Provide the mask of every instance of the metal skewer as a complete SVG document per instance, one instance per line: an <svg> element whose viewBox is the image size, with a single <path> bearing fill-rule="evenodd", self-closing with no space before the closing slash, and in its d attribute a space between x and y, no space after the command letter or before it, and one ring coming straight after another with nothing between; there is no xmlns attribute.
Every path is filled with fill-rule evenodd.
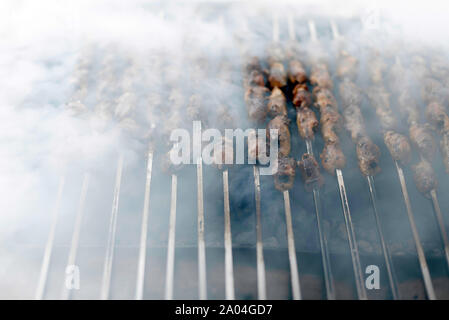
<svg viewBox="0 0 449 320"><path fill-rule="evenodd" d="M60 210L62 195L65 183L65 177L64 175L60 177L58 188L58 191L55 205L52 216L52 222L45 249L38 283L35 295L35 300L42 300L44 296L46 287L49 267L52 254L53 246Z"/></svg>
<svg viewBox="0 0 449 320"><path fill-rule="evenodd" d="M377 229L387 269L387 273L392 294L394 300L400 300L398 285L397 284L397 279L395 275L394 267L391 256L390 252L386 244L384 236L382 230L382 226L380 221L380 217L377 208L377 198L375 189L374 178L373 176L366 176L369 189L370 197Z"/></svg>
<svg viewBox="0 0 449 320"><path fill-rule="evenodd" d="M199 299L203 300L207 299L206 264L206 255L204 233L204 212L203 189L203 181L202 160L201 156L197 161L197 188L198 192L197 196L198 208L198 259L199 285Z"/></svg>
<svg viewBox="0 0 449 320"><path fill-rule="evenodd" d="M387 245L386 244L382 229L382 226L380 222L380 216L377 209L377 199L374 182L374 176L366 176L369 190L370 197L370 201L372 205L374 217L376 223L376 227L380 241L383 255L385 260L389 282L392 294L394 300L399 300L399 293L395 274L391 256ZM339 32L338 27L334 20L330 22L334 40L339 40L343 39Z"/></svg>
<svg viewBox="0 0 449 320"><path fill-rule="evenodd" d="M84 214L84 210L87 193L88 190L90 177L87 172L84 176L82 186L80 198L77 212L76 217L74 229L71 242L71 246L66 267L67 268L76 265L76 260L79 243L80 233ZM66 300L71 299L72 290L69 289L66 284L66 281L64 281L64 284L61 297L62 300Z"/></svg>
<svg viewBox="0 0 449 320"><path fill-rule="evenodd" d="M224 213L225 231L224 235L225 253L225 282L226 300L235 300L234 282L233 269L232 246L231 224L230 215L229 192L228 173L228 169L223 170L223 181L224 203Z"/></svg>
<svg viewBox="0 0 449 320"><path fill-rule="evenodd" d="M266 277L264 260L263 247L262 231L261 214L261 198L260 175L259 168L255 165L253 166L254 180L255 190L256 212L256 243L257 265L257 272L258 294L258 300L264 300L267 298L266 287Z"/></svg>
<svg viewBox="0 0 449 320"><path fill-rule="evenodd" d="M147 247L148 227L149 213L151 180L152 174L153 152L151 148L148 152L145 189L144 199L144 203L142 216L141 235L140 242L138 263L137 276L136 287L135 300L142 300L143 298L145 277L146 255Z"/></svg>
<svg viewBox="0 0 449 320"><path fill-rule="evenodd" d="M301 294L299 277L297 261L293 229L292 225L291 210L289 194L288 190L283 191L285 213L286 219L287 236L289 259L290 265L291 281L293 300L301 300Z"/></svg>
<svg viewBox="0 0 449 320"><path fill-rule="evenodd" d="M109 299L110 287L112 270L114 251L116 231L119 200L121 183L123 167L124 157L122 153L119 157L117 170L116 173L115 185L113 198L112 209L110 220L108 235L108 240L107 244L105 261L104 266L102 283L101 292L101 299L105 300Z"/></svg>
<svg viewBox="0 0 449 320"><path fill-rule="evenodd" d="M173 299L174 266L175 254L175 240L176 220L177 198L177 175L172 174L171 191L171 203L170 207L169 230L168 244L167 255L166 278L165 289L165 299L169 300Z"/></svg>
<svg viewBox="0 0 449 320"><path fill-rule="evenodd" d="M403 171L401 167L397 161L395 161L396 168L398 174L402 192L407 211L408 216L417 253L426 292L429 300L435 300L436 297L427 263L425 257L424 251L422 247L421 243L414 218L406 185Z"/></svg>
<svg viewBox="0 0 449 320"><path fill-rule="evenodd" d="M436 191L435 189L434 189L430 191L430 193L431 199L434 210L436 216L442 239L444 245L444 249L446 261L449 267L449 242L447 234L445 227L444 219L442 215L437 196Z"/></svg>
<svg viewBox="0 0 449 320"><path fill-rule="evenodd" d="M362 300L366 300L367 296L364 284L363 272L362 270L356 237L353 224L348 201L346 189L343 176L341 169L336 169L335 171L337 176L338 186L341 202L349 244L353 268L358 299ZM312 41L317 43L318 41L315 23L313 20L309 20L308 23L309 29L311 36Z"/></svg>

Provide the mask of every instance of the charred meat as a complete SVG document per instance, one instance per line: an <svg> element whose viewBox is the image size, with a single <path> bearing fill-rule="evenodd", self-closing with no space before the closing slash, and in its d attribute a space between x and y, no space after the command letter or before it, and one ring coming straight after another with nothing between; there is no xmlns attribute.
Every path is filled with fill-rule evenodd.
<svg viewBox="0 0 449 320"><path fill-rule="evenodd" d="M337 76L341 78L346 78L353 79L357 76L358 66L358 61L355 57L350 55L347 51L344 50L340 52L339 62L337 68Z"/></svg>
<svg viewBox="0 0 449 320"><path fill-rule="evenodd" d="M423 159L417 164L412 167L414 179L416 186L420 193L428 197L430 197L429 195L430 191L437 188L437 181L435 173L432 167L429 162Z"/></svg>
<svg viewBox="0 0 449 320"><path fill-rule="evenodd" d="M289 127L290 120L285 116L277 116L268 123L267 128L267 140L270 141L275 138L270 134L270 130L277 130L278 136L277 138L278 142L278 151L279 157L288 157L290 153L291 147L291 138L290 134Z"/></svg>
<svg viewBox="0 0 449 320"><path fill-rule="evenodd" d="M356 149L359 167L363 175L368 176L373 176L381 171L379 164L380 152L378 146L371 141L368 137L361 137L357 143Z"/></svg>
<svg viewBox="0 0 449 320"><path fill-rule="evenodd" d="M286 99L283 93L279 88L275 87L272 91L268 101L267 108L268 106L268 115L271 117L275 117L279 115L282 115L287 116Z"/></svg>
<svg viewBox="0 0 449 320"><path fill-rule="evenodd" d="M287 157L282 157L278 159L278 169L274 176L274 180L275 188L280 191L285 191L291 189L293 186L296 170L296 162L293 158Z"/></svg>
<svg viewBox="0 0 449 320"><path fill-rule="evenodd" d="M402 163L405 164L409 163L411 155L411 149L410 145L406 136L390 130L384 134L384 141L393 159Z"/></svg>
<svg viewBox="0 0 449 320"><path fill-rule="evenodd" d="M306 107L307 108L301 108L297 109L297 121L298 131L300 135L303 139L308 139L312 140L314 137L314 131L315 133L317 126L318 128L318 122L315 114L311 109Z"/></svg>
<svg viewBox="0 0 449 320"><path fill-rule="evenodd" d="M362 93L360 89L350 80L348 79L344 79L339 85L339 92L343 105L344 108L348 106L353 105L360 106L360 105L362 101Z"/></svg>
<svg viewBox="0 0 449 320"><path fill-rule="evenodd" d="M331 106L337 110L338 108L337 102L331 90L327 89L328 88L315 87L313 90L314 102L315 100L314 106L320 110L328 106Z"/></svg>
<svg viewBox="0 0 449 320"><path fill-rule="evenodd" d="M265 119L267 113L267 109L266 105L270 91L266 88L261 86L257 86L255 87L251 87L246 91L245 95L245 99L248 115L251 120L259 123L263 123Z"/></svg>
<svg viewBox="0 0 449 320"><path fill-rule="evenodd" d="M268 79L271 87L274 88L276 87L281 88L286 86L287 82L287 75L283 64L279 62L274 62L276 63L271 64Z"/></svg>
<svg viewBox="0 0 449 320"><path fill-rule="evenodd" d="M310 82L312 85L317 86L321 88L325 88L332 89L333 87L333 83L331 78L327 67L325 63L317 63L313 65L310 76Z"/></svg>
<svg viewBox="0 0 449 320"><path fill-rule="evenodd" d="M305 107L309 107L311 103L311 97L310 93L306 84L298 84L294 87L293 92L293 97L292 101L295 106L301 108Z"/></svg>
<svg viewBox="0 0 449 320"><path fill-rule="evenodd" d="M296 83L300 84L304 83L308 80L306 72L302 64L297 60L292 60L289 62L288 71L288 77L291 83L296 84Z"/></svg>
<svg viewBox="0 0 449 320"><path fill-rule="evenodd" d="M339 143L326 143L320 156L323 168L331 174L334 175L336 169L341 169L345 167L346 161L345 157L340 147Z"/></svg>
<svg viewBox="0 0 449 320"><path fill-rule="evenodd" d="M298 166L301 173L301 176L304 183L307 191L311 191L315 188L320 188L324 183L324 179L320 172L318 163L315 159L313 155L306 153L302 157L301 161L298 162Z"/></svg>
<svg viewBox="0 0 449 320"><path fill-rule="evenodd" d="M415 123L410 126L409 134L412 144L419 150L420 154L428 160L432 161L436 151L436 143L434 138L431 132L426 126L417 124Z"/></svg>

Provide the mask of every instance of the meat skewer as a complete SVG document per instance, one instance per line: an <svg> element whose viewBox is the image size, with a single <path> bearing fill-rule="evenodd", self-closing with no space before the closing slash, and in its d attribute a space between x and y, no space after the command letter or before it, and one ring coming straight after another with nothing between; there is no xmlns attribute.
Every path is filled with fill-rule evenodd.
<svg viewBox="0 0 449 320"><path fill-rule="evenodd" d="M83 220L85 203L89 184L90 177L88 173L86 173L83 178L83 180L78 208L76 216L76 219L74 228L71 242L71 246L66 267L66 272L69 267L76 265L77 250L78 250L80 234L82 222ZM66 300L71 299L72 290L68 289L66 285L65 280L62 291L62 300Z"/></svg>
<svg viewBox="0 0 449 320"><path fill-rule="evenodd" d="M389 95L383 85L383 73L385 69L385 65L380 56L376 54L371 61L369 65L369 70L373 87L369 89L368 96L372 106L376 109L376 113L378 117L384 132L384 141L395 163L404 199L415 245L427 295L430 300L435 299L435 294L428 267L417 229L410 201L403 171L402 166L407 164L410 160L410 145L407 138L396 131L396 125L397 121L394 117L389 103Z"/></svg>
<svg viewBox="0 0 449 320"><path fill-rule="evenodd" d="M305 84L307 79L307 75L299 59L298 52L294 52L294 47L290 57L289 66L290 82L297 83L294 90L293 97L293 102L297 109L297 121L299 134L306 142L307 153L303 154L301 161L298 164L306 189L313 192L314 205L320 244L321 253L326 294L328 300L335 300L335 288L331 266L329 250L327 242L327 237L323 228L324 224L322 220L321 209L320 188L324 180L319 171L319 167L314 157L312 143L318 122L314 113L309 107L311 101L307 86ZM293 46L297 45L293 20L293 16L289 13L288 18L288 26L291 44Z"/></svg>
<svg viewBox="0 0 449 320"><path fill-rule="evenodd" d="M314 89L315 106L319 108L321 116L321 130L325 144L321 157L323 167L331 174L336 173L342 207L351 255L358 298L366 301L367 297L364 283L364 279L358 250L358 246L352 221L348 199L342 171L346 161L339 144L339 139L336 133L340 124L340 118L336 101L331 91L333 84L325 63L320 59L315 59L310 77L312 84L316 85ZM316 45L318 42L314 20L309 20L309 28L312 40Z"/></svg>
<svg viewBox="0 0 449 320"><path fill-rule="evenodd" d="M384 258L393 299L398 301L399 295L397 281L391 256L383 234L380 218L377 207L377 200L374 181L374 175L380 171L379 162L380 153L379 149L366 134L364 120L359 107L362 101L361 90L351 81L356 77L358 66L358 62L356 58L351 56L345 51L341 49L339 60L337 66L337 72L339 77L342 81L339 86L340 94L343 103L344 111L345 126L351 133L352 140L355 142L360 171L366 177L377 230ZM333 21L331 21L331 28L335 42L343 39L338 31L338 25Z"/></svg>
<svg viewBox="0 0 449 320"><path fill-rule="evenodd" d="M398 92L402 92L398 100L398 105L402 113L407 117L407 121L410 127L410 137L414 146L417 148L420 154L420 162L412 167L414 174L414 178L417 188L425 197L430 198L443 243L446 260L449 267L449 241L437 196L436 190L438 182L434 171L430 163L433 159L436 152L436 143L427 126L419 123L419 113L417 105L413 101L411 94L411 88L409 88L409 83L403 84L398 81L398 72L405 72L400 60L397 56L396 63L390 76L391 81L390 85ZM437 109L439 103L437 97L424 86L422 93L422 97L429 105L431 118L434 105ZM426 72L425 65L417 70L412 69L417 78L421 80L419 70Z"/></svg>

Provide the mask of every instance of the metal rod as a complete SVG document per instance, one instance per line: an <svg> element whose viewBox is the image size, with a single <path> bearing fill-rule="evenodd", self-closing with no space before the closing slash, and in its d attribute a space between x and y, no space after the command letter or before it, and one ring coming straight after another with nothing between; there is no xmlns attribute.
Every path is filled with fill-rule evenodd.
<svg viewBox="0 0 449 320"><path fill-rule="evenodd" d="M169 300L173 299L173 292L174 272L175 250L175 239L176 221L177 199L177 176L174 174L172 174L171 204L170 207L169 230L168 240L167 259L166 273L165 294L165 299Z"/></svg>
<svg viewBox="0 0 449 320"><path fill-rule="evenodd" d="M146 258L149 218L150 193L151 187L152 170L153 158L153 153L151 149L148 152L145 189L144 199L144 203L142 215L141 236L140 240L139 253L137 274L136 287L135 300L142 300L144 291L145 275Z"/></svg>
<svg viewBox="0 0 449 320"><path fill-rule="evenodd" d="M308 24L309 30L311 36L311 40L314 42L316 42L318 41L316 28L315 23L313 20L308 20Z"/></svg>
<svg viewBox="0 0 449 320"><path fill-rule="evenodd" d="M440 231L441 237L444 245L444 249L446 261L449 268L449 242L446 230L445 225L444 219L440 208L436 192L436 190L434 189L430 191L430 192L432 203L437 220Z"/></svg>
<svg viewBox="0 0 449 320"><path fill-rule="evenodd" d="M322 259L323 269L326 291L326 295L328 300L336 300L335 288L332 270L330 261L330 257L327 239L324 228L322 220L321 211L321 203L319 189L315 188L313 190L313 194L315 210L316 215L318 232L319 234L320 246L322 254Z"/></svg>
<svg viewBox="0 0 449 320"><path fill-rule="evenodd" d="M400 182L402 192L407 211L407 213L411 228L414 240L423 279L427 295L429 300L435 300L436 297L427 263L425 257L424 251L422 247L413 214L411 206L407 188L406 186L404 174L402 169L396 160L395 163Z"/></svg>
<svg viewBox="0 0 449 320"><path fill-rule="evenodd" d="M53 246L60 210L62 195L65 183L65 177L64 175L60 177L57 194L56 201L53 211L52 217L52 221L44 253L40 274L36 291L35 296L35 300L42 300L44 296L46 287L49 267L52 254Z"/></svg>
<svg viewBox="0 0 449 320"><path fill-rule="evenodd" d="M224 235L225 253L225 282L226 300L235 300L234 282L233 269L232 246L231 224L230 215L229 192L228 173L228 169L223 171L223 181L224 203L224 213L225 231Z"/></svg>
<svg viewBox="0 0 449 320"><path fill-rule="evenodd" d="M105 300L109 299L110 287L113 261L115 241L117 222L118 208L123 167L124 157L122 153L119 157L117 170L116 175L114 193L113 197L112 210L110 220L108 235L108 240L107 244L105 261L104 266L102 283L101 292L101 299Z"/></svg>
<svg viewBox="0 0 449 320"><path fill-rule="evenodd" d="M197 162L197 187L198 195L197 193L198 219L198 262L199 284L199 299L203 300L207 299L206 259L206 255L204 233L204 212L203 189L203 179L202 162L202 158L200 157Z"/></svg>
<svg viewBox="0 0 449 320"><path fill-rule="evenodd" d="M290 13L289 12L287 16L288 30L290 40L294 41L296 38L294 24L294 19L292 14Z"/></svg>
<svg viewBox="0 0 449 320"><path fill-rule="evenodd" d="M71 242L71 246L66 267L67 268L76 264L77 250L78 252L80 234L84 213L84 209L88 190L90 177L88 173L86 173L83 178L83 180L78 208L75 221L74 229ZM66 300L71 299L72 290L66 285L67 278L62 289L61 299Z"/></svg>
<svg viewBox="0 0 449 320"><path fill-rule="evenodd" d="M288 248L290 267L291 277L292 295L294 300L302 300L301 296L299 276L298 269L296 253L292 223L290 202L289 191L285 190L283 192L285 213L286 219L287 236Z"/></svg>
<svg viewBox="0 0 449 320"><path fill-rule="evenodd" d="M266 275L264 259L263 248L262 228L261 215L261 198L260 175L259 168L255 165L253 166L254 180L255 190L256 212L256 243L257 265L257 273L258 295L258 300L266 300L267 296L266 289Z"/></svg>
<svg viewBox="0 0 449 320"><path fill-rule="evenodd" d="M307 153L312 154L310 155L314 155L312 141L310 139L306 139L306 145Z"/></svg>
<svg viewBox="0 0 449 320"><path fill-rule="evenodd" d="M392 294L394 300L399 300L400 298L398 287L397 279L395 275L394 266L390 252L387 245L383 234L382 227L380 220L380 216L377 209L377 198L373 176L366 176L369 189L370 197L377 229L384 257L387 270L387 273Z"/></svg>
<svg viewBox="0 0 449 320"><path fill-rule="evenodd" d="M363 272L361 266L356 237L352 220L345 186L342 172L340 169L336 169L337 178L343 213L344 215L345 223L351 255L355 278L358 300L366 300L367 296L364 284Z"/></svg>

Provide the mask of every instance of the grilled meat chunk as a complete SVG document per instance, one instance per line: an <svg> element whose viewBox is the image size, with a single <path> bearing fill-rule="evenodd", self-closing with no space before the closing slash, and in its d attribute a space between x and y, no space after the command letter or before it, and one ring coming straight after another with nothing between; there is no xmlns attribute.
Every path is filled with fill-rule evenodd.
<svg viewBox="0 0 449 320"><path fill-rule="evenodd" d="M411 149L410 145L406 136L390 130L384 134L384 141L393 159L403 164L408 164L410 160L411 154Z"/></svg>
<svg viewBox="0 0 449 320"><path fill-rule="evenodd" d="M449 132L449 118L442 104L441 104L437 102L432 102L427 106L426 110L426 114L428 122L433 126L433 128L441 133L445 132Z"/></svg>
<svg viewBox="0 0 449 320"><path fill-rule="evenodd" d="M313 140L314 138L314 133L319 124L316 117L315 113L309 108L305 107L306 108L301 108L297 109L297 121L298 131L300 135L303 139L308 139Z"/></svg>
<svg viewBox="0 0 449 320"><path fill-rule="evenodd" d="M338 108L337 102L333 94L332 95L332 91L326 88L319 87L315 87L313 90L313 94L314 100L315 101L314 106L320 110L325 107L327 106L331 106L337 110Z"/></svg>
<svg viewBox="0 0 449 320"><path fill-rule="evenodd" d="M309 107L311 103L311 97L310 93L306 84L298 84L294 87L293 92L293 96L292 101L295 106L301 108L305 107Z"/></svg>
<svg viewBox="0 0 449 320"><path fill-rule="evenodd" d="M268 101L267 108L268 106L268 115L271 117L275 117L278 115L283 115L287 116L286 100L285 96L282 91L279 88L275 87L272 91Z"/></svg>
<svg viewBox="0 0 449 320"><path fill-rule="evenodd" d="M290 120L285 116L277 116L268 123L267 128L267 141L271 141L272 138L270 132L271 129L277 130L278 134L277 141L278 139L278 153L279 157L288 157L290 153L291 147L291 138L290 134L289 127Z"/></svg>
<svg viewBox="0 0 449 320"><path fill-rule="evenodd" d="M415 184L419 192L426 196L426 197L430 197L430 191L437 188L438 182L437 184L437 179L434 171L432 167L429 162L423 159L417 164L412 167Z"/></svg>
<svg viewBox="0 0 449 320"><path fill-rule="evenodd" d="M276 87L281 88L286 86L287 82L287 75L283 64L279 62L275 62L271 64L268 79L271 87L274 88Z"/></svg>
<svg viewBox="0 0 449 320"><path fill-rule="evenodd" d="M324 183L324 179L320 172L318 163L315 159L313 155L306 153L302 157L301 161L298 162L298 166L301 173L301 176L304 183L307 191L311 191L315 188L320 188Z"/></svg>
<svg viewBox="0 0 449 320"><path fill-rule="evenodd" d="M368 64L368 72L370 76L372 82L377 85L381 84L383 80L383 74L386 70L387 66L378 53L375 53Z"/></svg>
<svg viewBox="0 0 449 320"><path fill-rule="evenodd" d="M355 105L350 105L343 111L344 123L345 127L351 134L351 138L353 142L357 142L359 138L366 135L363 116L361 112L359 107Z"/></svg>
<svg viewBox="0 0 449 320"><path fill-rule="evenodd" d="M379 164L380 151L377 145L372 142L370 138L364 136L359 139L356 146L356 149L359 167L363 175L368 176L373 176L381 171Z"/></svg>
<svg viewBox="0 0 449 320"><path fill-rule="evenodd" d="M419 150L420 154L428 160L431 161L433 160L436 150L436 143L434 138L428 127L414 123L410 126L409 133L410 139L413 145Z"/></svg>
<svg viewBox="0 0 449 320"><path fill-rule="evenodd" d="M407 123L410 124L414 123L419 121L420 117L420 114L417 107L416 100L412 96L409 88L405 88L399 95L398 99L398 103L399 109L403 118L406 119Z"/></svg>
<svg viewBox="0 0 449 320"><path fill-rule="evenodd" d="M296 170L296 162L293 158L287 157L282 157L278 159L278 169L274 176L274 180L275 188L280 191L285 191L291 189L293 186Z"/></svg>
<svg viewBox="0 0 449 320"><path fill-rule="evenodd" d="M380 86L371 87L368 91L368 97L370 100L371 104L375 109L378 117L381 123L381 126L386 130L390 130L396 127L396 120L393 114L391 107L390 108L389 94L384 87Z"/></svg>
<svg viewBox="0 0 449 320"><path fill-rule="evenodd" d="M336 169L341 169L346 165L346 160L344 155L338 142L333 143L326 143L320 156L323 168L331 174L334 175Z"/></svg>
<svg viewBox="0 0 449 320"><path fill-rule="evenodd" d="M260 86L255 87L251 87L246 91L245 95L245 99L248 115L251 120L259 123L263 123L265 119L267 112L266 104L270 92L267 88Z"/></svg>
<svg viewBox="0 0 449 320"><path fill-rule="evenodd" d="M245 87L256 86L265 86L265 78L263 73L257 70L254 70L250 72L245 81Z"/></svg>
<svg viewBox="0 0 449 320"><path fill-rule="evenodd" d="M246 68L246 74L248 74L248 75L253 71L257 71L261 73L263 73L263 70L258 57L254 56L248 58L245 64Z"/></svg>
<svg viewBox="0 0 449 320"><path fill-rule="evenodd" d="M449 132L445 132L442 136L440 143L440 150L443 157L443 162L445 166L446 171L449 175Z"/></svg>
<svg viewBox="0 0 449 320"><path fill-rule="evenodd" d="M362 93L359 87L358 87L350 80L346 78L339 85L339 93L343 104L343 108L352 105L360 106L362 102Z"/></svg>
<svg viewBox="0 0 449 320"><path fill-rule="evenodd" d="M357 76L358 66L358 61L355 57L350 55L347 51L343 50L340 53L338 66L337 67L337 76L341 78L346 78L353 79Z"/></svg>
<svg viewBox="0 0 449 320"><path fill-rule="evenodd" d="M320 120L321 128L321 132L325 143L332 143L339 142L339 139L337 133L341 128L341 118L338 112L331 106L327 106L321 110L321 116Z"/></svg>
<svg viewBox="0 0 449 320"><path fill-rule="evenodd" d="M307 74L301 62L297 60L292 60L289 62L288 71L288 77L291 83L295 84L297 83L301 84L306 82L308 78L307 79Z"/></svg>
<svg viewBox="0 0 449 320"><path fill-rule="evenodd" d="M448 96L448 93L441 82L433 78L428 77L423 80L422 81L421 93L424 100L428 103L433 102L433 101L438 102L442 104L446 104Z"/></svg>
<svg viewBox="0 0 449 320"><path fill-rule="evenodd" d="M315 86L319 86L317 87L332 89L333 87L333 83L326 64L324 63L317 63L313 65L310 76L310 83Z"/></svg>

